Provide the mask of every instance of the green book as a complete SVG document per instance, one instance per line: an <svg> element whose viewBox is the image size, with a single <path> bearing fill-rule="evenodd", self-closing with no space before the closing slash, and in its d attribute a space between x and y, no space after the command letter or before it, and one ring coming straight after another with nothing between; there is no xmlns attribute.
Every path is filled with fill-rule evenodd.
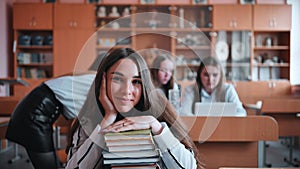
<svg viewBox="0 0 300 169"><path fill-rule="evenodd" d="M147 139L152 138L152 136L151 129L144 129L142 130L133 130L120 132L110 133L106 133L104 136L105 140L113 140L130 139Z"/></svg>
<svg viewBox="0 0 300 169"><path fill-rule="evenodd" d="M145 129L141 130L133 130L120 132L112 133L106 133L104 136L105 142L107 147L118 146L123 146L128 147L126 146L141 145L154 145L154 140L153 142L152 136L151 129Z"/></svg>

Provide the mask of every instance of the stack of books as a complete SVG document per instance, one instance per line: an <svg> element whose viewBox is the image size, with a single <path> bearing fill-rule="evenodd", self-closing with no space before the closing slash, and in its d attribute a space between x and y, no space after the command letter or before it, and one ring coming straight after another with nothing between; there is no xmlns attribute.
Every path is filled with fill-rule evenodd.
<svg viewBox="0 0 300 169"><path fill-rule="evenodd" d="M111 165L113 169L128 169L141 168L154 169L159 168L157 164L160 159L160 153L155 144L152 137L151 130L149 129L142 130L127 131L116 133L105 133L104 137L107 148L108 149L103 151L104 165Z"/></svg>

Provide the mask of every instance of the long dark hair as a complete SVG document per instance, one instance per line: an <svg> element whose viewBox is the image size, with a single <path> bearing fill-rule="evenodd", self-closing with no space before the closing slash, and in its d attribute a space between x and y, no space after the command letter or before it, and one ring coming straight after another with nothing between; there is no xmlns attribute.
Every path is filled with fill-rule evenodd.
<svg viewBox="0 0 300 169"><path fill-rule="evenodd" d="M130 59L137 65L138 69L140 72L141 79L143 83L144 84L149 84L148 86L144 85L142 91L143 90L141 99L137 105L136 104L135 108L140 111L145 111L149 109L149 102L147 94L146 90L149 91L153 88L151 81L150 82L149 70L146 63L142 57L136 52L133 49L129 48L116 48L118 49L113 49L109 51L100 64L98 68L97 73L95 79L95 94L96 98L98 98L100 94L100 88L102 81L103 74L108 71L108 69L112 66L118 61L125 58ZM104 110L98 99L97 99L99 107L102 113L104 113Z"/></svg>
<svg viewBox="0 0 300 169"><path fill-rule="evenodd" d="M196 83L197 85L196 87L197 89L193 91L199 92L194 95L198 97L197 98L195 97L196 100L194 101L198 102L200 101L201 103L201 91L203 87L203 84L201 78L201 73L206 66L212 66L216 67L220 70L221 78L215 90L217 91L213 93L216 94L213 96L215 100L213 101L217 101L224 102L225 100L224 84L226 80L225 77L223 69L221 64L217 58L209 56L210 57L206 57L202 60L200 65L197 71Z"/></svg>
<svg viewBox="0 0 300 169"><path fill-rule="evenodd" d="M169 60L174 63L173 59L169 55L165 54L161 54L156 57L152 63L151 68L150 66L151 75L154 86L162 89L167 97L168 97L168 91L169 89L173 89L174 85L174 80L175 72L173 69L171 78L167 84L163 85L159 82L158 77L158 71L160 70L160 66L163 61L168 60Z"/></svg>
<svg viewBox="0 0 300 169"><path fill-rule="evenodd" d="M137 66L139 70L142 82L142 96L139 102L131 113L133 114L140 113L137 115L143 115L147 114L156 117L160 121L166 122L173 134L184 144L186 148L194 151L194 154L198 164L198 168L202 168L200 160L200 156L198 150L195 145L191 139L188 135L186 130L175 110L169 102L166 97L160 94L155 89L151 79L150 73L146 63L144 59L137 52L132 49L128 48L117 48L109 51L103 59L98 68L95 80L95 95L97 99L100 110L104 117L104 109L101 104L99 100L101 82L102 82L103 73L107 72L109 68L115 64L118 61L122 59L131 59ZM80 124L77 120L72 128L72 136L75 131Z"/></svg>

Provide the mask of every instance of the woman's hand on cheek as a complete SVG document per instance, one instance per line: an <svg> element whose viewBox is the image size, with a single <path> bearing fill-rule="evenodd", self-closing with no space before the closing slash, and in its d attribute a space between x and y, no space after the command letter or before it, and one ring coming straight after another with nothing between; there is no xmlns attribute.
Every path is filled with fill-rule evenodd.
<svg viewBox="0 0 300 169"><path fill-rule="evenodd" d="M109 98L107 94L106 79L106 75L104 72L102 79L102 83L101 83L99 99L105 111L105 115L104 118L101 123L101 127L106 127L114 122L116 118L117 114L117 112L112 102Z"/></svg>
<svg viewBox="0 0 300 169"><path fill-rule="evenodd" d="M147 129L151 128L153 134L156 135L160 134L163 128L159 121L155 118L152 116L136 116L134 117L127 117L124 119L114 123L111 125L107 127L102 130L103 133L112 132L117 132L131 130L136 130Z"/></svg>

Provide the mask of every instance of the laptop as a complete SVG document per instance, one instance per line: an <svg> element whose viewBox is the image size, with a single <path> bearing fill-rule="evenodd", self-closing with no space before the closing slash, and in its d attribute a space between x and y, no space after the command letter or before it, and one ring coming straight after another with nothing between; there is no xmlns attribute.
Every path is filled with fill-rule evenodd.
<svg viewBox="0 0 300 169"><path fill-rule="evenodd" d="M196 102L195 105L195 115L198 116L237 116L237 108L236 103L224 102L212 102L206 103L200 102Z"/></svg>

